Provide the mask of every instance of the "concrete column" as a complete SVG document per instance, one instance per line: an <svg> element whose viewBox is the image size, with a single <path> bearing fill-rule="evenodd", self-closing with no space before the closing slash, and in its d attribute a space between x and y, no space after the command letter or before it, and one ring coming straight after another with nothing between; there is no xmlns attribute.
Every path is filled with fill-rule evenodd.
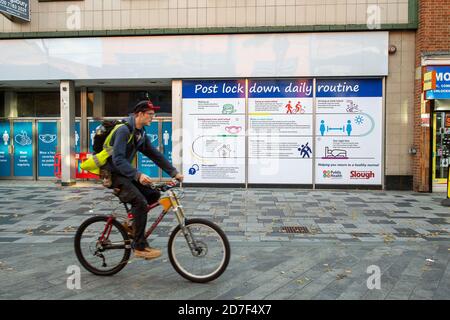
<svg viewBox="0 0 450 320"><path fill-rule="evenodd" d="M105 107L104 96L103 91L99 89L95 89L97 90L94 90L94 100L93 113L93 117L95 117L99 118L103 117L105 113L104 111Z"/></svg>
<svg viewBox="0 0 450 320"><path fill-rule="evenodd" d="M9 118L18 117L17 102L17 95L15 92L11 91L6 91L5 94L5 117Z"/></svg>
<svg viewBox="0 0 450 320"><path fill-rule="evenodd" d="M172 83L172 132L172 158L173 166L178 169L179 173L183 173L182 162L182 127L183 129L182 122L182 80L173 80Z"/></svg>
<svg viewBox="0 0 450 320"><path fill-rule="evenodd" d="M75 146L74 136L75 130L75 90L73 81L65 80L60 82L60 95L61 117L61 174L62 172L61 181L62 186L69 186L76 183L75 177L76 171Z"/></svg>

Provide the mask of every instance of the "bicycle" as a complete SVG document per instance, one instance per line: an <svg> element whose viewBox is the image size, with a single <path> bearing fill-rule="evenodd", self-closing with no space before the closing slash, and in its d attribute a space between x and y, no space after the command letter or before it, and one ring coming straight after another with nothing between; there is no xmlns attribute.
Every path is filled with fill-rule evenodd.
<svg viewBox="0 0 450 320"><path fill-rule="evenodd" d="M149 211L161 204L163 210L145 234L146 239L150 236L167 213L172 209L179 223L173 230L168 241L168 256L173 267L181 276L193 282L204 283L211 281L219 277L227 268L230 258L230 245L224 232L215 224L208 220L200 218L187 219L180 201L182 191L175 192L176 183L168 183L152 184L153 189L166 193L159 201L148 206ZM111 276L122 270L127 264L131 254L132 233L131 222L133 216L127 203L122 202L128 215L124 222L120 223L115 214L95 216L88 219L79 226L75 236L75 251L78 259L85 269L96 275L103 276ZM108 257L108 263L105 255L111 253L113 257ZM117 197L119 189L113 192ZM88 248L84 250L85 243Z"/></svg>

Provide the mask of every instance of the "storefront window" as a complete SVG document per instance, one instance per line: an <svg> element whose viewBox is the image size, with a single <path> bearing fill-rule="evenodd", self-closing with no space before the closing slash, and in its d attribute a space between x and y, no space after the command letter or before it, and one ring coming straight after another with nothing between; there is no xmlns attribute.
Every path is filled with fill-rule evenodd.
<svg viewBox="0 0 450 320"><path fill-rule="evenodd" d="M18 117L60 117L60 92L20 92L17 94L18 108ZM76 117L81 117L81 91L76 91L75 96L75 111ZM94 96L93 92L88 92L87 107L87 116L92 116L93 112L93 102Z"/></svg>
<svg viewBox="0 0 450 320"><path fill-rule="evenodd" d="M0 117L5 117L5 101L4 92L0 92Z"/></svg>
<svg viewBox="0 0 450 320"><path fill-rule="evenodd" d="M88 92L87 95L87 115L88 117L92 117L93 115L94 95L94 93L92 92ZM76 104L75 116L77 117L81 117L81 92L79 92L77 91L75 96Z"/></svg>
<svg viewBox="0 0 450 320"><path fill-rule="evenodd" d="M17 108L18 116L21 117L34 117L36 113L35 111L34 98L34 93L24 92L17 94Z"/></svg>
<svg viewBox="0 0 450 320"><path fill-rule="evenodd" d="M450 159L450 112L438 112L435 114L436 120L435 137L434 166L435 170L434 175L434 179L447 179L449 165Z"/></svg>
<svg viewBox="0 0 450 320"><path fill-rule="evenodd" d="M162 108L157 112L157 116L172 116L171 95L171 90L151 90L147 91L141 90L136 90L134 91L104 91L105 107L105 116L116 117L125 116L131 112L135 104L140 101L147 98L151 99L154 105Z"/></svg>
<svg viewBox="0 0 450 320"><path fill-rule="evenodd" d="M59 92L19 92L17 95L17 109L19 117L60 117L60 111Z"/></svg>

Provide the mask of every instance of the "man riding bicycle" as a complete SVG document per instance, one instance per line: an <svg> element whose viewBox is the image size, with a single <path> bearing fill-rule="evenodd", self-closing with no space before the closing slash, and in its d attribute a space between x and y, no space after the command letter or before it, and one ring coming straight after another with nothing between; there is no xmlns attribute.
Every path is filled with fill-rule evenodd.
<svg viewBox="0 0 450 320"><path fill-rule="evenodd" d="M112 136L110 144L114 151L112 156L108 158L106 166L111 172L112 188L119 189L118 195L121 201L126 203L130 203L132 207L132 213L134 217L132 228L133 228L134 238L133 246L135 251L135 256L147 259L152 259L161 256L161 250L149 246L145 238L145 232L147 220L148 205L155 203L160 198L160 192L147 187L152 181L150 177L139 171L131 164L138 150L149 158L159 167L172 177L182 182L184 178L156 148L152 146L150 139L145 133L144 126L150 125L157 109L150 100L145 100L136 104L132 113L128 118L124 119L128 125L121 126L116 130Z"/></svg>

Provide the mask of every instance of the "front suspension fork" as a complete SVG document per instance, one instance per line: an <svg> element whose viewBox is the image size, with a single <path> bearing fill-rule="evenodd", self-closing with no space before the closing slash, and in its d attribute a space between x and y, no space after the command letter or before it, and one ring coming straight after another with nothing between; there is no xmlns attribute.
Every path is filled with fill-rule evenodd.
<svg viewBox="0 0 450 320"><path fill-rule="evenodd" d="M180 228L181 229L190 249L192 254L195 256L199 255L201 250L199 248L192 234L191 230L187 227L185 223L186 219L184 213L184 211L182 205L180 205L178 200L173 193L174 192L169 192L169 196L172 203L172 207L179 224Z"/></svg>

